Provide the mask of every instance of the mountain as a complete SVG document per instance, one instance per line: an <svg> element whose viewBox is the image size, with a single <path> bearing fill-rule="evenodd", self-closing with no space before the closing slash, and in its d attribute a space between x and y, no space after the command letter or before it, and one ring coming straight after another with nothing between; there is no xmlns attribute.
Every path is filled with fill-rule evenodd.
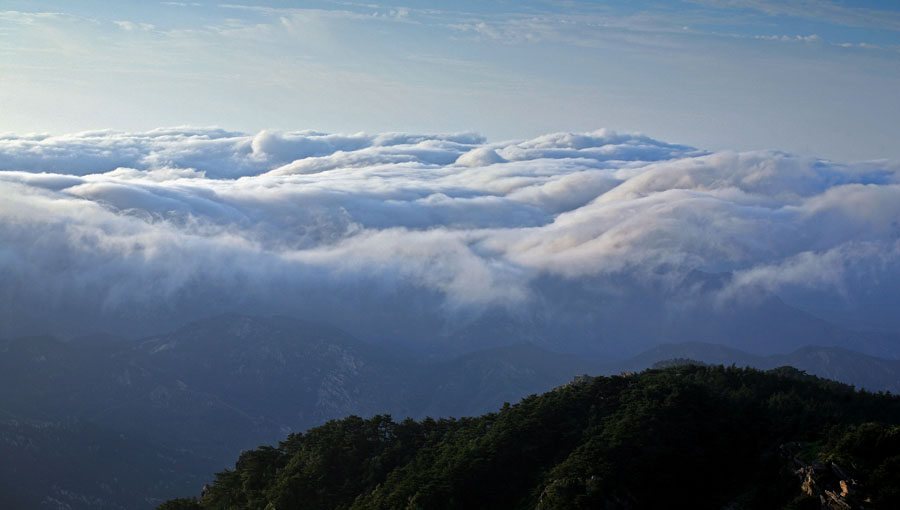
<svg viewBox="0 0 900 510"><path fill-rule="evenodd" d="M0 491L4 508L32 508L36 509L81 508L115 509L148 508L161 503L163 494L187 493L202 485L209 464L184 451L153 442L144 437L128 435L74 419L55 422L46 422L17 418L7 414L0 421L0 455L5 460L0 466Z"/></svg>
<svg viewBox="0 0 900 510"><path fill-rule="evenodd" d="M431 510L535 508L539 510L611 508L620 509L663 508L897 508L900 503L900 477L895 467L900 455L900 396L856 392L848 386L810 376L788 366L765 372L752 369L683 365L625 376L598 377L567 385L479 417L456 420L396 421L381 415L366 420L353 416L289 436L284 442L240 454L233 470L224 470L199 498L169 500L160 510L237 508L250 509L427 509Z"/></svg>
<svg viewBox="0 0 900 510"><path fill-rule="evenodd" d="M758 355L791 352L808 345L836 346L887 359L900 359L900 333L887 331L879 332L853 330L799 308L776 296L750 292L727 299L720 296L734 276L729 273L708 273L694 270L680 282L650 288L611 276L581 278L576 286L564 278L542 277L535 279L536 297L526 312L522 310L488 309L476 318L434 329L432 336L439 340L430 342L417 337L403 345L408 349L422 349L424 344L435 358L517 343L528 342L547 350L600 360L627 359L659 344L692 341L721 344Z"/></svg>
<svg viewBox="0 0 900 510"><path fill-rule="evenodd" d="M93 502L70 497L72 508L129 506L126 494L89 491L116 475L115 463L90 469L78 469L81 451L56 448L59 443L88 444L97 436L124 437L145 446L129 446L133 467L150 481L146 491L132 491L150 498L176 494L169 489L184 487L186 494L196 491L196 484L177 485L184 480L202 481L229 464L238 452L282 440L288 435L349 415L390 414L399 418L476 416L569 382L574 375L642 370L665 358L690 358L717 364L735 364L768 368L790 364L806 371L870 389L897 391L897 363L834 348L803 348L789 355L758 356L720 345L698 343L662 345L624 362L601 364L583 356L553 352L518 338L495 339L502 345L469 352L449 359L413 359L362 341L336 327L324 323L280 317L257 317L229 314L194 322L168 333L134 341L107 335L90 335L65 342L46 336L16 338L0 342L0 413L15 421L15 437L34 437L34 450L11 452L16 459L34 455L59 468L46 475L32 461L22 462L22 472L64 487L82 486ZM160 467L156 452L177 451L168 457L181 459L176 467ZM91 435L65 425L73 423L106 433ZM54 430L54 442L40 436L41 430ZM6 496L0 496L0 503L10 506Z"/></svg>
<svg viewBox="0 0 900 510"><path fill-rule="evenodd" d="M142 379L162 386L166 390L158 405L158 412L190 419L191 430L184 431L183 440L197 437L205 424L215 420L217 413L239 413L256 434L240 433L242 437L224 438L226 442L243 448L254 446L246 440L263 441L272 436L282 437L292 430L302 429L351 412L369 414L386 411L407 414L410 389L402 383L408 367L402 362L330 325L279 317L259 318L237 315L225 315L193 323L174 332L141 341L132 349L120 355L122 365L135 367ZM181 430L168 429L165 434L181 434ZM177 408L179 401L194 408ZM124 414L131 417L133 409Z"/></svg>
<svg viewBox="0 0 900 510"><path fill-rule="evenodd" d="M525 396L542 392L570 381L574 374L597 373L602 365L569 355L551 352L529 343L520 343L466 354L447 362L430 364L421 383L431 389L427 399L422 401L413 417L438 416L473 416L494 410L504 402L515 402Z"/></svg>
<svg viewBox="0 0 900 510"><path fill-rule="evenodd" d="M635 371L650 367L660 361L676 358L691 359L711 364L746 366L762 369L770 369L782 366L791 366L811 374L849 384L872 391L889 391L900 394L900 360L883 359L838 347L822 346L805 346L790 353L761 356L752 354L723 345L698 342L686 342L675 344L662 344L626 361L605 366L603 372L608 373L626 370Z"/></svg>
<svg viewBox="0 0 900 510"><path fill-rule="evenodd" d="M174 331L135 342L103 335L83 337L65 343L49 336L12 339L0 343L0 409L15 420L17 436L36 438L29 453L17 452L10 459L34 455L60 467L47 475L28 460L21 463L21 473L62 486L94 487L107 482L117 470L114 464L97 464L94 469L68 473L63 467L80 465L71 458L80 455L54 446L64 442L85 447L92 444L81 431L83 427L108 431L109 437L128 437L152 447L130 447L130 462L150 480L148 497L171 494L170 481L201 480L223 467L240 451L280 440L289 435L349 414L389 413L403 417L475 415L563 383L590 367L575 357L548 352L528 344L518 344L469 354L449 361L414 362L363 342L327 324L276 317L253 317L231 314L198 321ZM67 500L73 508L118 508L132 500L120 495L103 493L80 499L74 496ZM177 475L159 475L157 455L169 450L179 451L186 469ZM42 440L39 431L53 430L54 441ZM14 489L0 500L10 504L17 493ZM21 423L47 423L47 428L24 427ZM81 428L73 429L59 423L78 423Z"/></svg>

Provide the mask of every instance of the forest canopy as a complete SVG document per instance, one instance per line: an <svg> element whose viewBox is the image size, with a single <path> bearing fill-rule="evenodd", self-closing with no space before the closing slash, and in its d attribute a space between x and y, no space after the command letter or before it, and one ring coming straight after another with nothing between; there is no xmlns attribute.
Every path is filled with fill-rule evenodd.
<svg viewBox="0 0 900 510"><path fill-rule="evenodd" d="M880 508L900 508L900 399L894 395L856 391L853 387L810 376L789 366L768 371L693 364L679 364L636 374L588 378L476 418L396 421L384 414L365 419L352 416L290 436L276 447L266 446L242 453L233 470L221 472L200 498L170 499L159 509L348 509L661 508L681 502L695 508L818 508L829 482L853 485L844 501ZM801 478L811 472L815 488Z"/></svg>

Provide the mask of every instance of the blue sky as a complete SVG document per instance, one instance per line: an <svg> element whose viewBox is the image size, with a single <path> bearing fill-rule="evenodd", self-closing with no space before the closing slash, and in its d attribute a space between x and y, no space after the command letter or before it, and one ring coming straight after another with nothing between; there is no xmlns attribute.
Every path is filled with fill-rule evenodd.
<svg viewBox="0 0 900 510"><path fill-rule="evenodd" d="M5 0L0 10L0 131L62 133L94 129L139 130L178 125L217 126L240 131L312 129L330 132L478 132L493 140L524 138L555 131L586 131L603 127L644 133L664 140L710 149L776 149L843 160L900 158L900 6L895 2L727 0L600 2L412 2L403 4L261 1L228 4L205 2L53 2Z"/></svg>

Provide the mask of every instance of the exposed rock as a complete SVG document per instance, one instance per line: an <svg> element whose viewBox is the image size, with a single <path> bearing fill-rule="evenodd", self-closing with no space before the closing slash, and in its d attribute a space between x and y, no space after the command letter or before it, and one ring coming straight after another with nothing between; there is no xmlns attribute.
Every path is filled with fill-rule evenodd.
<svg viewBox="0 0 900 510"><path fill-rule="evenodd" d="M574 376L573 381L574 384L585 384L590 382L590 381L594 378L586 374L581 374L583 375L578 375Z"/></svg>
<svg viewBox="0 0 900 510"><path fill-rule="evenodd" d="M829 490L824 490L827 499L825 503L826 508L837 510L852 510L859 507L852 505L843 496L839 495L834 492Z"/></svg>
<svg viewBox="0 0 900 510"><path fill-rule="evenodd" d="M851 486L856 483L850 479L850 481L843 479L839 481L839 483L841 490L841 496L844 497L848 496L852 491Z"/></svg>
<svg viewBox="0 0 900 510"><path fill-rule="evenodd" d="M803 447L798 443L792 442L781 445L780 449L783 457L790 459L796 468L795 473L801 481L801 491L808 495L820 499L822 510L864 510L872 508L867 504L864 488L858 481L852 478L848 472L836 463L815 461L808 464L798 457Z"/></svg>
<svg viewBox="0 0 900 510"><path fill-rule="evenodd" d="M806 494L810 496L817 496L821 494L821 491L814 475L814 470L811 468L802 468L797 471L797 473L801 478L801 490Z"/></svg>

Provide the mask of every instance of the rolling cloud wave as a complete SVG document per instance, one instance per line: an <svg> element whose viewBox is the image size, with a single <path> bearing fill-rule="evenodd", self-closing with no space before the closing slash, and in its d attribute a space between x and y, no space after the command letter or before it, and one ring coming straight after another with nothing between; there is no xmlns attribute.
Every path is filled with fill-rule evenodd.
<svg viewBox="0 0 900 510"><path fill-rule="evenodd" d="M525 141L489 143L477 135L336 134L264 131L253 136L212 129L174 128L140 133L92 132L63 136L0 136L0 265L7 334L66 326L65 317L90 317L98 328L113 317L154 318L181 310L254 308L308 315L324 307L380 309L380 302L432 308L443 314L531 306L542 298L534 282L550 277L570 285L608 285L613 294L623 278L631 285L680 294L695 292L689 276L698 272L733 275L714 295L720 303L752 292L783 293L851 305L888 300L900 274L900 163L888 161L845 164L775 152L711 153L638 136L605 131L552 134ZM397 297L419 292L425 297L410 302Z"/></svg>

